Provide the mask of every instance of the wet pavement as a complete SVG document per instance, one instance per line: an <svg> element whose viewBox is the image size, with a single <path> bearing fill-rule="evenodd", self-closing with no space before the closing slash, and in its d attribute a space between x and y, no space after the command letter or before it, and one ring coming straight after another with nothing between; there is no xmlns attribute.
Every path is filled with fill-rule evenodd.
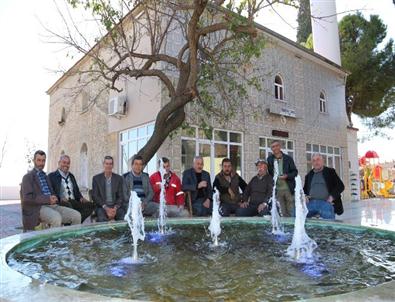
<svg viewBox="0 0 395 302"><path fill-rule="evenodd" d="M344 204L344 214L340 216L336 216L336 220L349 224L366 226L395 231L395 199L367 199L355 202L348 202ZM16 234L22 233L21 207L19 200L2 200L0 203L0 238L2 238ZM84 224L90 223L88 218Z"/></svg>

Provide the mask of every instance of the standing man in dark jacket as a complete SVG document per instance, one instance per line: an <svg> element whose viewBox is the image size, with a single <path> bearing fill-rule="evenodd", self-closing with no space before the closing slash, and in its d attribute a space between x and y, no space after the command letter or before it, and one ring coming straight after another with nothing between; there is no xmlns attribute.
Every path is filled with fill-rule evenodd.
<svg viewBox="0 0 395 302"><path fill-rule="evenodd" d="M248 184L244 192L243 197L243 201L240 206L236 211L236 216L255 216L257 215L262 216L269 213L269 208L268 204L269 200L272 195L273 185L273 179L268 173L268 166L266 161L262 159L258 159L255 164L257 168L257 175L252 178Z"/></svg>
<svg viewBox="0 0 395 302"><path fill-rule="evenodd" d="M103 163L104 172L94 176L92 182L92 198L96 205L97 222L101 222L111 220L123 220L125 215L125 211L123 207L124 194L123 187L123 177L112 172L113 166L113 158L110 156L105 156Z"/></svg>
<svg viewBox="0 0 395 302"><path fill-rule="evenodd" d="M233 171L231 160L228 158L224 158L221 163L222 168L221 172L216 175L213 185L214 188L218 189L220 196L220 212L222 216L226 217L233 213L234 214L239 207L242 200L242 197L240 193L240 188L244 192L247 185L245 181L238 174Z"/></svg>
<svg viewBox="0 0 395 302"><path fill-rule="evenodd" d="M267 158L269 173L273 178L274 174L274 164L275 160L278 164L279 172L278 178L276 184L276 197L280 204L281 214L285 217L289 217L294 216L294 211L295 207L294 203L295 178L298 174L298 171L296 167L293 158L283 153L281 149L281 144L279 140L274 140L271 145L272 154Z"/></svg>
<svg viewBox="0 0 395 302"><path fill-rule="evenodd" d="M193 168L184 171L182 181L182 187L184 192L190 192L191 196L192 208L193 214L197 216L206 216L211 214L212 208L212 190L210 174L206 171L203 170L204 164L203 158L200 156L195 156L193 163Z"/></svg>
<svg viewBox="0 0 395 302"><path fill-rule="evenodd" d="M73 174L69 172L70 166L71 161L69 155L62 155L58 163L58 169L48 175L54 192L60 202L61 206L66 206L74 209L78 211L81 215L81 222L82 222L91 215L94 209L94 204L85 199L82 195L80 191L77 183L75 178Z"/></svg>
<svg viewBox="0 0 395 302"><path fill-rule="evenodd" d="M335 169L324 166L324 162L322 156L318 153L312 155L312 161L313 169L305 176L304 192L308 200L307 207L309 211L307 217L319 215L321 218L335 220L335 213L339 215L343 214L343 207L341 198L341 194L344 190L344 184L338 176Z"/></svg>

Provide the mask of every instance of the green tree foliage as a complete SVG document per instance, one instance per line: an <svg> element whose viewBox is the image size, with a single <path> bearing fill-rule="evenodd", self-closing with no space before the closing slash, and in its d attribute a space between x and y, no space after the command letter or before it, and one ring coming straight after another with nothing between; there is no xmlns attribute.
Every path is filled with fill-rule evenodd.
<svg viewBox="0 0 395 302"><path fill-rule="evenodd" d="M300 4L299 6L297 20L298 24L297 33L297 42L300 43L305 43L308 39L309 35L312 33L311 16L310 5L310 1L308 0L300 0Z"/></svg>
<svg viewBox="0 0 395 302"><path fill-rule="evenodd" d="M343 18L339 24L342 66L352 73L347 77L346 90L346 99L352 98L352 102L347 107L349 118L352 112L365 119L366 123L373 128L393 127L395 120L395 58L394 43L392 39L382 45L387 33L386 27L377 15L371 15L369 20L366 19L359 13L354 15L348 15Z"/></svg>

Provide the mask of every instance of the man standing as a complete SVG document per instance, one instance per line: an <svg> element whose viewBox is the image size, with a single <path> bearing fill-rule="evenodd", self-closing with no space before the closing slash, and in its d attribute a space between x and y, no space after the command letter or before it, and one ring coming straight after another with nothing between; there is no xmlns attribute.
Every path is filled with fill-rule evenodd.
<svg viewBox="0 0 395 302"><path fill-rule="evenodd" d="M142 203L143 213L146 216L152 216L157 214L158 206L153 200L154 193L150 183L149 175L143 172L144 167L143 162L143 158L137 155L133 155L131 163L131 171L123 175L125 180L125 191L124 193L126 206L128 204L132 190L136 192L137 196L141 199Z"/></svg>
<svg viewBox="0 0 395 302"><path fill-rule="evenodd" d="M272 154L267 158L268 165L268 169L269 173L273 178L274 174L274 162L276 161L278 164L279 175L276 184L276 197L280 204L281 214L285 217L289 217L294 216L294 198L295 182L295 178L298 174L298 171L292 158L282 152L281 147L280 141L274 140L271 145Z"/></svg>
<svg viewBox="0 0 395 302"><path fill-rule="evenodd" d="M123 207L123 177L112 172L114 162L112 156L105 156L103 163L104 172L94 176L92 182L92 198L96 206L97 221L100 222L112 220L123 220L125 215L125 211Z"/></svg>
<svg viewBox="0 0 395 302"><path fill-rule="evenodd" d="M206 171L203 170L204 164L203 158L200 156L196 156L193 161L193 167L183 172L183 176L182 187L184 192L190 192L191 196L192 208L193 214L197 216L206 216L212 213L212 208L211 204L212 198L212 190L210 174Z"/></svg>
<svg viewBox="0 0 395 302"><path fill-rule="evenodd" d="M218 189L220 196L221 205L220 212L223 217L226 217L233 213L233 215L240 206L241 200L240 188L244 192L247 185L246 183L237 173L233 172L232 164L230 158L224 158L221 163L222 168L221 172L216 175L213 185L214 188Z"/></svg>
<svg viewBox="0 0 395 302"><path fill-rule="evenodd" d="M52 227L60 227L62 223L78 224L81 223L81 217L80 213L72 209L58 205L58 199L51 188L50 181L46 174L43 170L46 162L46 156L45 152L39 150L34 153L33 161L34 163L34 169L26 174L23 178L21 188L21 196L23 224L24 230L34 230L41 222L49 225Z"/></svg>
<svg viewBox="0 0 395 302"><path fill-rule="evenodd" d="M258 159L255 164L257 168L257 175L253 177L247 186L244 192L243 197L243 201L240 206L236 211L236 216L255 216L257 215L262 216L269 213L269 208L268 204L269 200L272 195L273 185L273 181L272 177L268 173L268 166L266 161L262 159Z"/></svg>
<svg viewBox="0 0 395 302"><path fill-rule="evenodd" d="M338 176L335 169L324 166L324 162L322 156L319 154L313 154L312 161L313 169L306 175L305 180L304 191L307 196L307 207L309 211L307 217L309 218L319 214L320 218L335 220L335 213L339 215L343 214L343 207L341 198L341 194L344 190L344 184Z"/></svg>
<svg viewBox="0 0 395 302"><path fill-rule="evenodd" d="M94 209L94 204L85 199L82 195L80 191L77 183L75 178L73 174L69 172L70 166L71 161L69 155L62 155L58 163L58 169L48 175L54 192L60 202L61 205L67 206L76 210L81 214L81 220L82 222L91 215Z"/></svg>
<svg viewBox="0 0 395 302"><path fill-rule="evenodd" d="M164 177L165 181L165 189L166 211L168 217L185 217L189 216L188 211L184 208L185 202L184 192L182 190L181 186L181 182L179 178L175 173L171 171L170 162L168 158L164 157L162 159L163 168L165 171ZM157 205L159 210L160 195L161 191L162 177L160 171L158 171L150 176L150 182L154 192L154 196L153 200ZM159 165L162 163L159 161Z"/></svg>

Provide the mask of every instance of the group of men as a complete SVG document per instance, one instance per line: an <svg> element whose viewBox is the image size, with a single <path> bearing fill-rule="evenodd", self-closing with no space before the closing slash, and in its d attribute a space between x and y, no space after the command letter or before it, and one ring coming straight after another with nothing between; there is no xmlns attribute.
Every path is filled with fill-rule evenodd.
<svg viewBox="0 0 395 302"><path fill-rule="evenodd" d="M142 202L143 215L148 216L158 216L160 196L163 183L165 191L166 210L168 217L206 216L211 214L213 201L213 188L219 190L220 210L221 216L252 216L269 214L271 205L270 200L275 186L275 196L279 202L281 215L287 217L294 216L294 197L295 181L298 171L292 158L282 152L280 141L274 141L271 145L272 154L266 159L260 159L256 161L257 174L247 183L236 172L229 158L223 158L221 165L221 172L217 174L212 185L210 174L204 170L204 159L198 155L194 158L193 167L183 172L182 181L171 169L169 158L162 157L163 173L159 171L150 176L144 172L143 158L136 155L131 159L131 170L122 176L113 172L114 159L110 156L106 156L103 161L103 172L94 176L92 182L91 201L86 200L81 193L75 178L70 171L70 157L64 154L60 158L57 170L47 175L43 170L45 165L46 155L42 150L34 153L34 169L23 177L21 191L23 222L24 230L33 230L42 223L55 227L65 224L79 224L94 213L98 222L113 220L123 220L127 209L131 190L135 191ZM313 169L306 175L304 189L308 201L309 217L318 215L325 219L334 219L336 214L343 214L341 195L345 187L333 168L325 167L321 154L314 154L312 158ZM275 161L278 167L278 178L274 187L273 179Z"/></svg>

